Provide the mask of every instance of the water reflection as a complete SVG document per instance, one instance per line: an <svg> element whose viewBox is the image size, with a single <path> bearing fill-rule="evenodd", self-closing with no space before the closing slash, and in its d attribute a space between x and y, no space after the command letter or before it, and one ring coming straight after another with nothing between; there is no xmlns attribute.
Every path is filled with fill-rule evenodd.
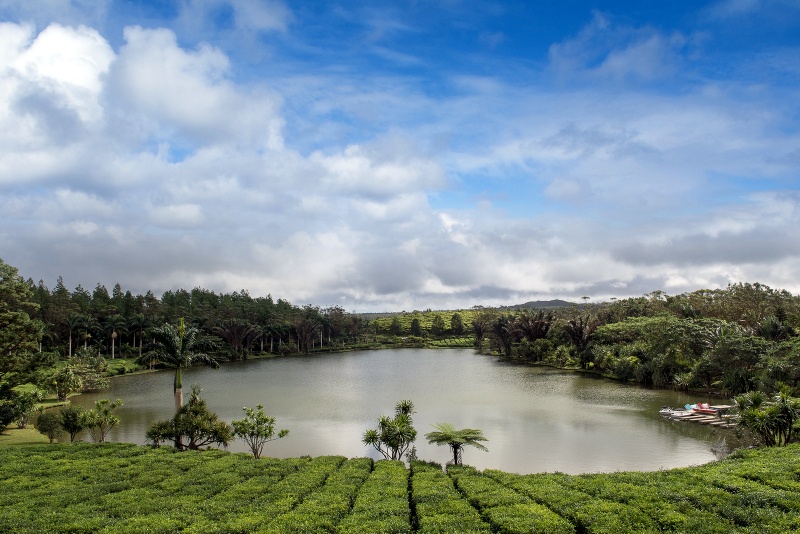
<svg viewBox="0 0 800 534"><path fill-rule="evenodd" d="M627 470L653 470L704 463L716 459L712 447L718 448L731 432L694 424L662 420L657 413L662 405L681 405L699 400L678 392L645 389L577 374L518 364L464 350L401 349L280 358L227 364L218 370L199 368L184 372L184 386L199 383L210 408L227 421L243 417L242 407L264 403L267 412L277 418L278 427L290 429L289 437L268 444L264 454L279 457L332 454L378 457L376 452L361 445L360 437L382 414L391 415L395 402L410 398L416 406L415 425L419 433L416 445L419 458L445 462L450 457L448 448L428 445L423 436L435 423L450 422L459 427L481 428L488 439L489 453L466 449L463 460L470 465L522 473L553 471L576 473ZM109 435L112 441L143 443L148 424L173 416L172 375L169 371L114 379L110 391L76 397L76 402L88 408L99 398L121 398L126 404L118 411L123 423ZM245 444L234 441L229 450L247 452Z"/></svg>

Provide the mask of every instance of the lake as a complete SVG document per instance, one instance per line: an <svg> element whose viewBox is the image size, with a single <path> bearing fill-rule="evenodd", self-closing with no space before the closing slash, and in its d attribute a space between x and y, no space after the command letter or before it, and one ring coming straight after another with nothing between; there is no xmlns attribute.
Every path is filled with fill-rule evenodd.
<svg viewBox="0 0 800 534"><path fill-rule="evenodd" d="M488 439L489 453L468 447L463 452L464 464L521 473L560 471L571 474L628 470L652 470L701 464L720 458L733 438L732 432L691 423L665 420L658 415L659 407L707 400L668 390L653 390L571 372L527 365L477 353L469 349L388 349L382 350L286 357L226 363L218 370L201 367L186 370L183 375L185 400L193 384L199 384L210 409L227 422L245 417L242 407L263 404L266 412L277 419L277 429L290 429L288 437L266 444L264 456L285 457L332 455L381 457L378 452L360 443L364 431L375 426L380 415L393 415L395 403L408 398L415 406L414 425L418 432L416 444L418 458L444 463L451 458L449 447L429 445L423 436L438 422L451 422L458 428L479 428ZM122 399L125 405L117 411L122 424L111 432L109 440L144 444L146 428L154 421L171 418L175 410L172 392L173 370L112 378L110 390L73 397L73 402L90 409L99 398ZM250 452L239 439L227 448L232 452Z"/></svg>

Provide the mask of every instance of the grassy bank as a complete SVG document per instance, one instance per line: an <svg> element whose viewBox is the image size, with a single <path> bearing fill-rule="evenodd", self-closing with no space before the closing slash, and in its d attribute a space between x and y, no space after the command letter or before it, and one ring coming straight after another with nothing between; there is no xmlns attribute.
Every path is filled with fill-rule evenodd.
<svg viewBox="0 0 800 534"><path fill-rule="evenodd" d="M49 443L48 438L40 433L31 425L24 429L6 428L0 435L0 447L15 445L30 444Z"/></svg>
<svg viewBox="0 0 800 534"><path fill-rule="evenodd" d="M617 533L624 532L763 533L796 531L800 526L800 445L738 453L725 460L697 467L658 472L571 476L560 474L519 475L493 470L480 471L467 467L442 470L440 465L416 462L408 469L402 463L336 456L309 458L255 460L248 456L217 451L178 453L169 448L153 449L125 444L81 444L0 446L0 532L333 532L356 533L395 532L480 532Z"/></svg>

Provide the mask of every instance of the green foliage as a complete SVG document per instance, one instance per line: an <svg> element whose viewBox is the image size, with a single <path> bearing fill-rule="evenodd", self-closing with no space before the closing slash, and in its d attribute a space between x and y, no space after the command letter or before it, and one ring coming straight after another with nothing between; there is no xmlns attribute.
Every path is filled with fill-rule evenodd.
<svg viewBox="0 0 800 534"><path fill-rule="evenodd" d="M443 336L446 331L446 327L445 322L441 315L437 313L433 318L430 331L432 336L439 337Z"/></svg>
<svg viewBox="0 0 800 534"><path fill-rule="evenodd" d="M81 376L76 370L75 366L70 365L66 365L52 374L51 380L52 386L55 391L59 401L65 401L69 394L82 390L83 382Z"/></svg>
<svg viewBox="0 0 800 534"><path fill-rule="evenodd" d="M490 526L481 519L479 512L468 503L455 488L451 479L442 470L440 465L421 462L411 462L411 491L412 501L415 512L415 521L421 532L438 533L451 532L490 533Z"/></svg>
<svg viewBox="0 0 800 534"><path fill-rule="evenodd" d="M83 415L84 411L82 407L77 405L69 404L60 409L59 413L61 428L70 435L70 442L74 442L75 438L79 432L85 428L85 416Z"/></svg>
<svg viewBox="0 0 800 534"><path fill-rule="evenodd" d="M484 441L488 441L481 430L468 428L462 429L457 429L450 423L440 423L435 425L436 431L427 433L425 436L429 444L444 445L448 445L453 453L453 465L461 465L462 461L462 451L464 446L471 446L483 451L489 451L486 447L479 442Z"/></svg>
<svg viewBox="0 0 800 534"><path fill-rule="evenodd" d="M575 532L575 527L568 521L557 515L545 506L534 502L528 497L469 467L448 467L448 473L454 481L457 488L493 527L494 531L508 533L545 532L554 534Z"/></svg>
<svg viewBox="0 0 800 534"><path fill-rule="evenodd" d="M10 401L13 406L14 416L18 429L22 429L26 428L30 420L31 415L37 410L37 404L43 399L43 393L32 384L24 384L12 388Z"/></svg>
<svg viewBox="0 0 800 534"><path fill-rule="evenodd" d="M0 381L4 380L4 375L22 372L30 353L38 351L38 344L42 334L43 324L31 317L38 310L38 306L34 301L29 285L19 275L17 269L7 264L0 259Z"/></svg>
<svg viewBox="0 0 800 534"><path fill-rule="evenodd" d="M341 456L283 459L263 458L255 462L244 455L212 450L177 453L171 448L156 449L116 443L102 444L80 443L0 446L0 531L24 534L43 532L330 532L353 533L396 532L452 532L553 533L688 532L706 534L725 534L733 532L783 533L800 529L800 444L757 450L743 450L722 461L697 467L654 472L570 476L561 474L519 475L500 471L451 466L445 474L438 463L413 462L408 470L400 461L372 461L366 458L347 460Z"/></svg>
<svg viewBox="0 0 800 534"><path fill-rule="evenodd" d="M410 334L413 336L421 337L423 334L420 321L418 317L412 319L410 330Z"/></svg>
<svg viewBox="0 0 800 534"><path fill-rule="evenodd" d="M173 441L175 448L179 450L198 450L209 445L221 445L226 446L234 437L234 428L223 421L219 421L217 414L209 410L205 400L200 397L200 386L194 385L188 402L182 406L171 420L157 421L150 426L145 437L156 447L166 441Z"/></svg>
<svg viewBox="0 0 800 534"><path fill-rule="evenodd" d="M760 437L765 446L784 446L791 442L798 430L797 423L800 419L800 399L789 396L788 389L784 389L769 403L765 403L765 397L760 391L752 391L739 395L734 399L739 411L740 425L748 429Z"/></svg>
<svg viewBox="0 0 800 534"><path fill-rule="evenodd" d="M122 406L123 402L119 399L113 402L108 399L103 399L95 402L95 408L81 414L80 424L88 430L93 440L97 443L104 443L107 435L110 430L118 425L120 421L119 417L114 414L115 409Z"/></svg>
<svg viewBox="0 0 800 534"><path fill-rule="evenodd" d="M451 317L450 324L450 328L452 335L457 336L463 335L466 329L461 313L455 312Z"/></svg>
<svg viewBox="0 0 800 534"><path fill-rule="evenodd" d="M397 403L394 417L380 416L377 429L366 430L361 441L366 445L372 446L383 455L385 459L394 460L401 460L409 450L416 438L417 432L413 426L413 421L411 416L414 412L413 403L409 400L404 400Z"/></svg>
<svg viewBox="0 0 800 534"><path fill-rule="evenodd" d="M410 511L408 493L408 472L403 464L399 461L382 460L374 463L374 469L358 490L351 512L339 525L339 532L351 534L360 533L367 534L375 532L385 532L406 533L411 532Z"/></svg>
<svg viewBox="0 0 800 534"><path fill-rule="evenodd" d="M62 428L59 415L51 412L41 414L37 419L36 429L42 434L48 437L51 444L64 433Z"/></svg>
<svg viewBox="0 0 800 534"><path fill-rule="evenodd" d="M182 369L186 368L198 363L218 368L219 364L216 358L208 354L216 345L210 338L206 336L196 327L186 326L182 317L177 326L167 323L150 330L152 341L147 352L143 354L139 362L152 364L154 362L175 369L173 388L175 399L176 411L180 410L183 403L182 390Z"/></svg>
<svg viewBox="0 0 800 534"><path fill-rule="evenodd" d="M15 419L16 413L16 409L14 405L10 399L4 398L0 398L0 433L2 433L11 422Z"/></svg>
<svg viewBox="0 0 800 534"><path fill-rule="evenodd" d="M279 431L277 436L275 436L275 418L264 414L263 405L258 404L256 410L246 407L242 408L247 416L243 419L231 421L234 430L234 434L244 440L250 449L255 459L260 459L265 444L270 441L282 438L288 435L289 431L285 429Z"/></svg>

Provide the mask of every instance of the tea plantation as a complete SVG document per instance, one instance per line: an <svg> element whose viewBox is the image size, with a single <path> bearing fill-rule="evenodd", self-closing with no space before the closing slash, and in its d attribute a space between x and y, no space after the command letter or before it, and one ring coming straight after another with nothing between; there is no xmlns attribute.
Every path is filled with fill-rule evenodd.
<svg viewBox="0 0 800 534"><path fill-rule="evenodd" d="M169 448L155 449L125 444L24 445L0 448L0 532L212 533L291 532L392 533L420 532L429 533L610 533L633 532L740 533L786 533L800 530L800 445L740 452L725 460L703 466L656 472L622 472L610 474L572 476L561 474L520 475L493 470L478 471L470 467L450 467L446 473L436 464L415 461L409 469L399 462L331 457L255 460L247 455L213 451L179 453Z"/></svg>

